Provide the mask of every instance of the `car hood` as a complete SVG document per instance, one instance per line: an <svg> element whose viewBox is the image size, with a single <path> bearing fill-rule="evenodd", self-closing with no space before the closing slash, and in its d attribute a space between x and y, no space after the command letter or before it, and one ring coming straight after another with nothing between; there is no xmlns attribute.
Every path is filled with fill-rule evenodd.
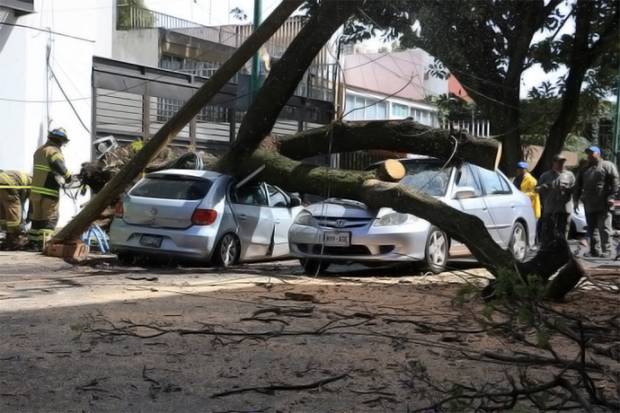
<svg viewBox="0 0 620 413"><path fill-rule="evenodd" d="M314 217L336 217L359 218L373 218L377 215L377 211L369 209L366 205L360 202L352 200L331 198L323 202L310 205L306 208Z"/></svg>

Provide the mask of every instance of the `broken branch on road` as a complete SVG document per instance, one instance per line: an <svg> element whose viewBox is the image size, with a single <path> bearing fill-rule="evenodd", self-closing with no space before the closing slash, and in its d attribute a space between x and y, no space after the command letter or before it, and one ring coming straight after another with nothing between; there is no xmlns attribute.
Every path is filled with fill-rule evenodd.
<svg viewBox="0 0 620 413"><path fill-rule="evenodd" d="M213 394L210 398L216 398L223 397L235 394L239 394L249 392L255 392L272 395L277 391L286 391L309 390L319 388L325 385L348 377L347 373L336 376L325 378L317 381L301 384L278 384L274 385L250 387L230 390Z"/></svg>

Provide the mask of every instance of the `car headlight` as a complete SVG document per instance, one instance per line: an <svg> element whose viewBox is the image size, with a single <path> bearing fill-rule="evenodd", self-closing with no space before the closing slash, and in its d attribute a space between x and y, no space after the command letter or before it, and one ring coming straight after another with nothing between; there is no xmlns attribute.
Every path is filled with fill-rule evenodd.
<svg viewBox="0 0 620 413"><path fill-rule="evenodd" d="M318 221L314 218L310 212L306 211L301 211L297 216L295 219L294 224L308 226L314 226L314 227L318 226Z"/></svg>
<svg viewBox="0 0 620 413"><path fill-rule="evenodd" d="M400 213L392 212L377 218L373 224L373 226L396 226L415 222L418 218L409 214L404 214Z"/></svg>

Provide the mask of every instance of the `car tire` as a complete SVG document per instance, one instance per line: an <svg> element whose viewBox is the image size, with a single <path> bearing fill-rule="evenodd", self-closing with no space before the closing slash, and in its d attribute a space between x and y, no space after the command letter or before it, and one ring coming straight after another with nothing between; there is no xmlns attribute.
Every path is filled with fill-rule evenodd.
<svg viewBox="0 0 620 413"><path fill-rule="evenodd" d="M571 220L569 228L568 237L570 239L576 239L578 236L576 225L572 220Z"/></svg>
<svg viewBox="0 0 620 413"><path fill-rule="evenodd" d="M429 231L425 248L425 259L426 269L437 275L446 269L449 256L449 242L446 233L440 230L439 228L432 226Z"/></svg>
<svg viewBox="0 0 620 413"><path fill-rule="evenodd" d="M303 268L305 274L314 276L323 273L329 266L331 263L316 259L300 258L300 263Z"/></svg>
<svg viewBox="0 0 620 413"><path fill-rule="evenodd" d="M513 227L509 244L510 251L516 261L520 262L524 261L527 255L529 247L527 237L527 231L525 227L521 222L517 222Z"/></svg>
<svg viewBox="0 0 620 413"><path fill-rule="evenodd" d="M117 260L119 264L124 265L130 265L134 264L136 257L134 254L126 252L119 252L117 255Z"/></svg>
<svg viewBox="0 0 620 413"><path fill-rule="evenodd" d="M240 243L238 237L232 233L228 233L223 235L213 253L213 262L219 267L227 268L236 264L237 264L240 256Z"/></svg>

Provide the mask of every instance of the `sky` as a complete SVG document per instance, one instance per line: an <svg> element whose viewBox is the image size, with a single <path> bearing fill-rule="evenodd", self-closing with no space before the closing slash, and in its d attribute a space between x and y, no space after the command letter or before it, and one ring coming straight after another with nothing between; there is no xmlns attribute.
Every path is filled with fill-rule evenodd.
<svg viewBox="0 0 620 413"><path fill-rule="evenodd" d="M218 25L238 23L228 12L237 7L243 10L248 17L247 22L252 22L254 0L145 0L145 4L148 8L206 25ZM521 83L521 97L525 98L532 87L540 85L544 81L548 80L553 83L567 71L562 69L548 74L543 71L538 64L523 72ZM279 4L281 0L262 0L262 17L267 16ZM370 39L366 45L370 52L377 50L384 45L380 39ZM570 19L558 35L574 31L574 24ZM534 41L544 37L544 33L536 33ZM565 9L569 7L564 3L560 6Z"/></svg>

